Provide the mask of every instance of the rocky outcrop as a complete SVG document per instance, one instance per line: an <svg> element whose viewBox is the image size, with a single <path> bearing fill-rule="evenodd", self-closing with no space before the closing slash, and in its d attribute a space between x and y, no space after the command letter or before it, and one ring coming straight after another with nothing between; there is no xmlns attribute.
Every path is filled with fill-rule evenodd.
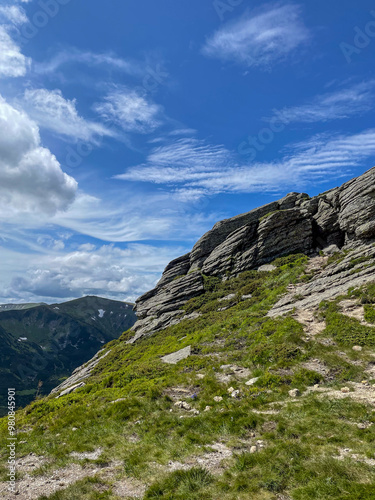
<svg viewBox="0 0 375 500"><path fill-rule="evenodd" d="M55 394L60 393L59 397L70 393L79 388L84 386L83 381L89 377L94 369L99 363L103 359L112 351L103 352L105 350L101 350L90 360L86 363L84 365L80 366L73 371L72 375L63 382L58 386L51 391L51 394Z"/></svg>
<svg viewBox="0 0 375 500"><path fill-rule="evenodd" d="M334 244L337 248L361 246L375 238L375 167L361 176L350 181L339 187L312 198L303 193L291 193L279 200L241 215L219 222L198 241L191 252L169 263L157 287L139 298L136 303L136 311L139 319L133 328L135 334L131 343L144 335L178 322L184 317L183 305L191 298L204 293L204 276L216 276L222 278L264 265L278 257L286 254L300 252L310 255Z"/></svg>

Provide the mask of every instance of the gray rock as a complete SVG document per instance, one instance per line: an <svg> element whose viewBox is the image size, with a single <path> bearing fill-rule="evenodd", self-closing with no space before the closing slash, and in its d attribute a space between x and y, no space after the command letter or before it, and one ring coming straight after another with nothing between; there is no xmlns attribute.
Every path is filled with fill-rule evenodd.
<svg viewBox="0 0 375 500"><path fill-rule="evenodd" d="M301 395L300 391L297 389L293 389L288 392L288 393L290 397L297 397Z"/></svg>
<svg viewBox="0 0 375 500"><path fill-rule="evenodd" d="M343 248L356 250L361 248L362 256L365 246L371 254L370 242L375 238L375 167L361 176L348 182L343 185L312 198L303 193L291 193L280 200L226 220L220 221L197 242L191 252L171 262L166 268L160 281L155 288L138 299L136 303L136 312L139 319L133 328L134 334L131 343L144 336L186 319L183 308L187 300L205 293L203 274L224 279L250 269L271 270L270 262L280 256L298 252L313 255L322 249L328 256ZM364 269L354 276L347 260L341 267L336 265L334 274L329 275L329 270L311 283L306 283L305 288L294 293L274 310L274 316L292 310L295 295L304 295L306 302L297 306L315 305L322 300L336 296L340 291L345 293L349 287L364 284L373 276L373 270Z"/></svg>
<svg viewBox="0 0 375 500"><path fill-rule="evenodd" d="M161 359L164 363L171 364L176 364L180 361L187 358L191 355L191 346L188 346L174 353L172 353L161 358Z"/></svg>
<svg viewBox="0 0 375 500"><path fill-rule="evenodd" d="M70 388L77 385L90 376L94 368L99 364L101 360L105 358L111 351L109 350L102 355L101 354L105 351L101 349L93 358L83 365L75 369L70 377L57 387L52 390L50 394L55 394Z"/></svg>
<svg viewBox="0 0 375 500"><path fill-rule="evenodd" d="M83 382L81 382L68 388L62 391L56 398L57 399L64 396L74 392L80 388L84 387L86 384Z"/></svg>
<svg viewBox="0 0 375 500"><path fill-rule="evenodd" d="M269 272L273 271L277 269L277 267L271 264L266 264L261 266L257 269L258 271L259 272Z"/></svg>
<svg viewBox="0 0 375 500"><path fill-rule="evenodd" d="M361 352L362 350L362 348L363 347L359 346L356 345L352 347L352 350L354 351Z"/></svg>
<svg viewBox="0 0 375 500"><path fill-rule="evenodd" d="M228 301L234 299L236 296L236 294L230 294L226 296L219 299L218 300L219 302Z"/></svg>
<svg viewBox="0 0 375 500"><path fill-rule="evenodd" d="M257 381L258 381L259 377L255 377L253 378L248 381L247 381L245 385L250 386L254 385Z"/></svg>

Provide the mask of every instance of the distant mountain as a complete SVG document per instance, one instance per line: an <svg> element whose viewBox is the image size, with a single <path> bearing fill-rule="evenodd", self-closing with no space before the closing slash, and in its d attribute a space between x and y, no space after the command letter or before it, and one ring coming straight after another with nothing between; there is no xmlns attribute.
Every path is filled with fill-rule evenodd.
<svg viewBox="0 0 375 500"><path fill-rule="evenodd" d="M23 310L35 307L42 305L47 305L44 303L27 303L23 304L0 304L0 312L4 311L17 310Z"/></svg>
<svg viewBox="0 0 375 500"><path fill-rule="evenodd" d="M47 394L76 368L87 361L105 344L117 338L134 324L136 319L132 304L91 296L59 304L37 304L5 305L0 306L0 414L4 413L4 397L8 387L16 387L18 396L18 405L23 406L35 398L40 380L43 384L40 389L40 394Z"/></svg>

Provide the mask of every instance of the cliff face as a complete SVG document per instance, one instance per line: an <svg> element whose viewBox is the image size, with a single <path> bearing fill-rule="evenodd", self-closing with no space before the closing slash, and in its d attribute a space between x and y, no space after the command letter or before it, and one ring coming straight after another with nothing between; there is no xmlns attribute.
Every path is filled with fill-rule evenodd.
<svg viewBox="0 0 375 500"><path fill-rule="evenodd" d="M136 312L139 319L133 327L135 335L129 342L133 342L144 335L178 322L184 317L182 307L190 298L198 296L204 292L204 276L215 276L221 278L235 275L246 270L255 269L282 255L299 252L311 255L330 246L332 250L368 245L375 237L375 167L361 176L325 193L312 198L303 193L291 193L279 200L241 215L219 222L197 242L190 253L176 259L167 266L157 286L136 301Z"/></svg>

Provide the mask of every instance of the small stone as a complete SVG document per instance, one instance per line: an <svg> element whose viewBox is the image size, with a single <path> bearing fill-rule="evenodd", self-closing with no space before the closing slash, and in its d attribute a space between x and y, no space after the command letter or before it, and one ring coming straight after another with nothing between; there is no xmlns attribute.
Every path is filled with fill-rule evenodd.
<svg viewBox="0 0 375 500"><path fill-rule="evenodd" d="M364 385L368 385L368 381L367 380L363 380L361 383Z"/></svg>
<svg viewBox="0 0 375 500"><path fill-rule="evenodd" d="M213 398L215 402L219 402L223 401L223 397L219 396L216 396Z"/></svg>
<svg viewBox="0 0 375 500"><path fill-rule="evenodd" d="M317 389L321 386L319 384L315 384L314 387L316 389Z"/></svg>
<svg viewBox="0 0 375 500"><path fill-rule="evenodd" d="M173 405L183 409L189 411L191 410L191 406L187 403L183 401L178 401Z"/></svg>
<svg viewBox="0 0 375 500"><path fill-rule="evenodd" d="M258 272L270 272L275 270L278 268L274 265L270 264L266 264L259 267L258 268Z"/></svg>
<svg viewBox="0 0 375 500"><path fill-rule="evenodd" d="M257 452L257 447L255 446L251 446L250 451L251 454L253 454Z"/></svg>
<svg viewBox="0 0 375 500"><path fill-rule="evenodd" d="M259 377L255 377L251 379L245 383L245 385L250 386L254 385L257 381L258 381Z"/></svg>
<svg viewBox="0 0 375 500"><path fill-rule="evenodd" d="M235 389L233 387L230 387L230 389L229 387L227 391L230 395Z"/></svg>
<svg viewBox="0 0 375 500"><path fill-rule="evenodd" d="M290 393L288 393L290 397L297 397L301 395L300 391L297 389L293 389L288 392Z"/></svg>
<svg viewBox="0 0 375 500"><path fill-rule="evenodd" d="M236 390L232 392L231 395L232 398L239 398L240 396L240 391L238 390Z"/></svg>
<svg viewBox="0 0 375 500"><path fill-rule="evenodd" d="M198 379L202 379L206 376L203 374L198 374L196 375Z"/></svg>
<svg viewBox="0 0 375 500"><path fill-rule="evenodd" d="M201 413L199 412L201 411L194 409L190 411L195 415L199 415Z"/></svg>
<svg viewBox="0 0 375 500"><path fill-rule="evenodd" d="M206 406L204 411L206 412L211 410L212 407L210 406Z"/></svg>
<svg viewBox="0 0 375 500"><path fill-rule="evenodd" d="M72 431L76 431L79 429L75 427L74 428L73 426Z"/></svg>
<svg viewBox="0 0 375 500"><path fill-rule="evenodd" d="M366 424L360 423L358 425L357 423L357 428L363 430L365 430L367 428Z"/></svg>
<svg viewBox="0 0 375 500"><path fill-rule="evenodd" d="M252 294L248 294L246 295L242 295L241 300L244 301L252 298Z"/></svg>
<svg viewBox="0 0 375 500"><path fill-rule="evenodd" d="M352 349L353 351L360 352L362 351L362 347L360 346L356 346L358 345L352 347Z"/></svg>
<svg viewBox="0 0 375 500"><path fill-rule="evenodd" d="M342 387L344 388L341 388L341 392L344 393L348 393L350 392L350 388L346 387Z"/></svg>

